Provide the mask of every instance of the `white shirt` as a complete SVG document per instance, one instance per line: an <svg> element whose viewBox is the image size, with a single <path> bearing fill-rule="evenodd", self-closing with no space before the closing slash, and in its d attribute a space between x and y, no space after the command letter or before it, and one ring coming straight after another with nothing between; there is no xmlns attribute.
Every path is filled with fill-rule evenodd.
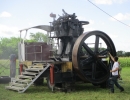
<svg viewBox="0 0 130 100"><path fill-rule="evenodd" d="M119 68L119 63L118 62L114 62L112 70L116 70L114 69ZM114 72L112 72L112 75L118 75L118 70Z"/></svg>

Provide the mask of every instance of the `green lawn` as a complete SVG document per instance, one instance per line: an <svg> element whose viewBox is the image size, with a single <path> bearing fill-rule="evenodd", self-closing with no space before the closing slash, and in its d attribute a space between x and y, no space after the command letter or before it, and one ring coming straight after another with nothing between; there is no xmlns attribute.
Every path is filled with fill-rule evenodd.
<svg viewBox="0 0 130 100"><path fill-rule="evenodd" d="M54 92L56 93L52 93L47 87L46 84L43 86L31 86L26 92L21 94L17 92L9 90L7 90L6 91L5 86L9 84L0 84L0 100L130 100L130 75L129 70L130 72L130 67L124 67L122 70L122 78L124 79L118 82L125 88L125 91L121 93L120 92L115 86L115 93L113 94L109 93L109 89L105 89L93 86L94 85L88 84L77 84L75 87L75 91L70 92L66 93L57 91Z"/></svg>

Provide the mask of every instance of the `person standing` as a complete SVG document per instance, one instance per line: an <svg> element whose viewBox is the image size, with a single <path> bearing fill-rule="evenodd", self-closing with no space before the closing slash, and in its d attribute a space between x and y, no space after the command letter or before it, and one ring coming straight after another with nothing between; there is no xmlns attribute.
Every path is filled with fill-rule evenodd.
<svg viewBox="0 0 130 100"><path fill-rule="evenodd" d="M109 71L112 73L112 78L111 83L112 81L111 86L111 93L114 93L114 85L115 83L116 87L120 89L120 92L124 91L124 88L123 87L119 85L118 80L118 76L119 72L118 74L119 67L118 58L117 56L113 57L110 53L107 54L109 54L111 59L112 59L114 63L112 68L113 69Z"/></svg>

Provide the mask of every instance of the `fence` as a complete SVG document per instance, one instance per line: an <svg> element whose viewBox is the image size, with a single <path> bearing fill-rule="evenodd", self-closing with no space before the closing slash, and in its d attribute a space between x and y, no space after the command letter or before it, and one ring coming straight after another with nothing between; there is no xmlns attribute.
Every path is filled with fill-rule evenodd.
<svg viewBox="0 0 130 100"><path fill-rule="evenodd" d="M4 59L0 60L0 76L10 76L10 60L8 59ZM19 73L19 71L18 60L16 60L16 75L20 74Z"/></svg>

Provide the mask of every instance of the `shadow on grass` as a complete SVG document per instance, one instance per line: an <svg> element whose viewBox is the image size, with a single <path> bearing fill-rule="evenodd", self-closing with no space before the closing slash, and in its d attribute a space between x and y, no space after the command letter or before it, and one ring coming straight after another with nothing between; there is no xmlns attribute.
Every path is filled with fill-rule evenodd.
<svg viewBox="0 0 130 100"><path fill-rule="evenodd" d="M75 90L78 91L97 91L101 89L100 86L95 86L90 83L85 83L81 84L76 84L75 86Z"/></svg>
<svg viewBox="0 0 130 100"><path fill-rule="evenodd" d="M44 85L36 86L34 85L33 87L33 85L28 88L25 92L26 93L34 93L47 92L51 92L51 91L47 86L45 83Z"/></svg>
<svg viewBox="0 0 130 100"><path fill-rule="evenodd" d="M98 86L95 86L89 83L81 83L83 84L79 83L80 84L76 83L74 86L74 88L72 89L73 90L68 92L74 92L87 91L91 92L95 91L99 91L102 89ZM47 86L46 84L42 86L32 86L27 89L28 90L24 92L27 93L36 93L45 92L47 93L50 92L48 93L52 92ZM57 90L53 91L56 92L61 92L63 91ZM106 89L106 88L105 87L105 89Z"/></svg>

